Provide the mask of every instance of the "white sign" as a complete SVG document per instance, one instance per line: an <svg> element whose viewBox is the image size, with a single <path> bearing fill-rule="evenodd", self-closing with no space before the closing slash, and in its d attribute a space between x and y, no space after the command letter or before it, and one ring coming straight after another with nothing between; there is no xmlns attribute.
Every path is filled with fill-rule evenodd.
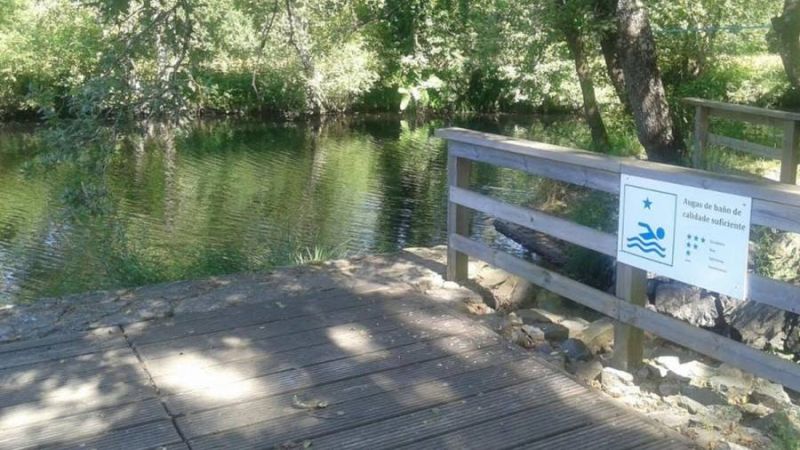
<svg viewBox="0 0 800 450"><path fill-rule="evenodd" d="M618 260L625 264L739 299L746 299L746 286L751 214L751 198L728 194L633 176L622 175L621 180L618 252Z"/></svg>

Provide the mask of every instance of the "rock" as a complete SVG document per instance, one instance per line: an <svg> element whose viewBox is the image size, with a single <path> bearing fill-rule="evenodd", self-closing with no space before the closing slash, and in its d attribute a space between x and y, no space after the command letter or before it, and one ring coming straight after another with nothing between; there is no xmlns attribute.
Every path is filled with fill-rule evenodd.
<svg viewBox="0 0 800 450"><path fill-rule="evenodd" d="M730 312L726 320L741 336L742 342L759 349L771 348L784 351L784 342L787 336L784 331L787 320L787 313L778 309L762 303L749 301L741 303Z"/></svg>
<svg viewBox="0 0 800 450"><path fill-rule="evenodd" d="M750 448L751 447L747 447L731 442L727 441L723 441L719 443L718 443L714 450L749 450Z"/></svg>
<svg viewBox="0 0 800 450"><path fill-rule="evenodd" d="M493 289L508 282L512 275L505 271L494 267L488 264L483 264L477 274L475 278L479 281L480 285L490 289Z"/></svg>
<svg viewBox="0 0 800 450"><path fill-rule="evenodd" d="M525 279L511 274L507 272L489 265L482 265L479 269L475 277L475 281L483 290L485 300L489 305L495 309L505 311L514 310L533 303L536 293L538 289Z"/></svg>
<svg viewBox="0 0 800 450"><path fill-rule="evenodd" d="M513 312L510 312L507 317L508 321L511 326L522 326L524 322L521 318L519 318L517 314Z"/></svg>
<svg viewBox="0 0 800 450"><path fill-rule="evenodd" d="M591 358L591 353L584 343L578 340L570 338L562 342L561 349L568 362L586 361Z"/></svg>
<svg viewBox="0 0 800 450"><path fill-rule="evenodd" d="M728 436L735 439L738 443L738 444L750 449L765 449L774 447L774 446L771 440L758 430L754 428L745 426L738 426L731 435Z"/></svg>
<svg viewBox="0 0 800 450"><path fill-rule="evenodd" d="M712 425L718 428L724 428L728 424L738 424L742 418L742 413L737 407L730 405L710 405L705 407L706 415L711 418Z"/></svg>
<svg viewBox="0 0 800 450"><path fill-rule="evenodd" d="M651 377L652 373L652 372L649 366L646 365L639 368L636 373L636 378L643 381L647 380Z"/></svg>
<svg viewBox="0 0 800 450"><path fill-rule="evenodd" d="M469 299L459 304L463 307L458 309L469 314L478 316L492 314L496 311L489 306L485 304L482 300L474 299Z"/></svg>
<svg viewBox="0 0 800 450"><path fill-rule="evenodd" d="M577 338L589 326L589 322L583 319L579 318L571 318L560 321L558 324L568 330L569 337L573 337Z"/></svg>
<svg viewBox="0 0 800 450"><path fill-rule="evenodd" d="M608 318L602 318L591 323L586 327L575 337L583 342L590 350L594 354L611 351L613 349L614 335L614 324L612 320Z"/></svg>
<svg viewBox="0 0 800 450"><path fill-rule="evenodd" d="M726 397L729 403L736 403L738 404L745 403L753 389L754 383L754 377L750 374L744 372L726 364L722 364L719 368L717 374L708 379L708 385L715 391Z"/></svg>
<svg viewBox="0 0 800 450"><path fill-rule="evenodd" d="M521 328L522 332L526 334L533 342L538 344L545 340L545 332L541 329L537 327L530 325L523 325Z"/></svg>
<svg viewBox="0 0 800 450"><path fill-rule="evenodd" d="M545 341L535 345L534 349L539 353L543 354L544 355L551 355L554 351L553 347L547 342Z"/></svg>
<svg viewBox="0 0 800 450"><path fill-rule="evenodd" d="M663 396L674 396L680 393L680 387L677 382L673 381L666 381L659 384L658 388L658 392Z"/></svg>
<svg viewBox="0 0 800 450"><path fill-rule="evenodd" d="M696 326L705 327L713 327L716 323L719 316L714 296L706 293L702 289L677 282L658 284L655 291L655 306L657 311L667 314Z"/></svg>
<svg viewBox="0 0 800 450"><path fill-rule="evenodd" d="M720 442L720 433L716 430L705 427L693 427L688 431L689 436L693 439L698 448L707 449L715 449ZM694 425L691 422L690 420L690 425Z"/></svg>
<svg viewBox="0 0 800 450"><path fill-rule="evenodd" d="M681 394L705 406L717 404L727 404L727 398L720 394L708 388L703 388L690 385L681 385Z"/></svg>
<svg viewBox="0 0 800 450"><path fill-rule="evenodd" d="M754 422L753 426L767 435L778 436L786 443L793 443L796 445L800 440L800 416L796 410L790 409L777 411Z"/></svg>
<svg viewBox="0 0 800 450"><path fill-rule="evenodd" d="M560 342L565 340L569 338L569 330L565 327L559 324L553 323L541 323L536 325L538 327L542 329L544 333L547 340L551 341Z"/></svg>
<svg viewBox="0 0 800 450"><path fill-rule="evenodd" d="M760 403L772 409L781 409L790 406L792 402L789 396L781 385L762 379L758 379L754 382L752 391L750 394L750 401L753 402Z"/></svg>
<svg viewBox="0 0 800 450"><path fill-rule="evenodd" d="M598 361L595 360L586 362L580 361L571 366L574 370L574 375L580 380L587 383L590 383L596 380L600 375L603 370L603 365Z"/></svg>
<svg viewBox="0 0 800 450"><path fill-rule="evenodd" d="M667 408L659 410L647 414L649 417L668 427L675 429L686 427L689 423L692 416L683 410L670 408Z"/></svg>
<svg viewBox="0 0 800 450"><path fill-rule="evenodd" d="M718 373L717 369L698 361L694 360L682 364L677 356L660 356L651 360L652 367L659 371L662 377L672 376L674 378L686 381L693 380L702 385L699 381L704 381L714 376Z"/></svg>
<svg viewBox="0 0 800 450"><path fill-rule="evenodd" d="M774 412L772 408L759 404L747 403L739 407L743 414L752 417L757 418L761 418L766 416Z"/></svg>
<svg viewBox="0 0 800 450"><path fill-rule="evenodd" d="M698 402L690 398L683 395L677 394L678 395L673 395L663 398L666 402L674 406L682 408L686 410L692 414L707 414L708 412L705 406Z"/></svg>
<svg viewBox="0 0 800 450"><path fill-rule="evenodd" d="M630 373L609 367L606 367L602 369L600 376L601 380L601 385L604 391L615 397L621 397L638 393L639 389L633 383L634 378Z"/></svg>
<svg viewBox="0 0 800 450"><path fill-rule="evenodd" d="M557 314L540 309L534 308L528 308L526 309L521 309L516 311L516 314L526 323L557 323L564 319L564 318Z"/></svg>

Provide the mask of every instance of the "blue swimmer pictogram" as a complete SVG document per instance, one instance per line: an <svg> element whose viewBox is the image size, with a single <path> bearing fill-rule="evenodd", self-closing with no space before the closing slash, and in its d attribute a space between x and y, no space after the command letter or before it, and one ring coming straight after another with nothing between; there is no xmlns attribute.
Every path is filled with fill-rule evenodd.
<svg viewBox="0 0 800 450"><path fill-rule="evenodd" d="M637 248L645 253L654 253L662 258L666 258L666 248L660 245L658 242L664 239L666 235L665 229L658 227L655 232L654 232L649 224L642 222L638 222L639 226L646 230L636 236L627 238L627 248Z"/></svg>

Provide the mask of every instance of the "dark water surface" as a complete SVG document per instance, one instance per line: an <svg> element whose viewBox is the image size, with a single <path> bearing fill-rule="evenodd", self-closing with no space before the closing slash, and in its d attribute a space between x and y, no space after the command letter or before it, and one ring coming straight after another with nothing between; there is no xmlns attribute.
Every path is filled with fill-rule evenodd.
<svg viewBox="0 0 800 450"><path fill-rule="evenodd" d="M446 224L445 181L446 150L443 142L432 135L437 127L454 124L499 133L567 143L585 139L585 130L572 119L522 117L445 121L406 121L396 117L361 117L318 123L200 122L173 140L148 139L121 151L109 170L99 201L101 214L85 214L69 200L71 191L97 189L69 167L39 169L33 159L49 150L32 132L0 128L0 303L24 302L47 296L244 271L257 271L313 259L329 259L356 254L394 251L407 246L426 246L444 243ZM482 166L475 171L475 182L499 197L524 199L536 181L510 171ZM475 218L475 232L492 241L497 235L484 217Z"/></svg>

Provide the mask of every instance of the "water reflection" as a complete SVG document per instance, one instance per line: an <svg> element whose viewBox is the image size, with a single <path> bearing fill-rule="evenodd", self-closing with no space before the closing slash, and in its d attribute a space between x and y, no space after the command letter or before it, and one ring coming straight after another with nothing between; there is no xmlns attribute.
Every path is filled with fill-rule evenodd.
<svg viewBox="0 0 800 450"><path fill-rule="evenodd" d="M173 135L161 133L158 138L130 138L130 145L113 162L106 181L109 207L103 215L85 216L72 215L62 199L65 190L80 183L81 174L68 167L28 172L21 170L34 156L46 150L29 130L0 130L0 303L29 301L39 297L243 271L259 271L313 257L325 258L357 253L393 251L403 247L444 243L446 224L445 180L446 152L444 143L432 136L435 129L446 124L440 120L410 122L396 117L364 117L313 123L264 123L227 121L195 124L189 132ZM571 120L554 122L521 118L455 120L455 124L511 135L540 137L556 129L555 136L566 130L579 145L583 128ZM525 198L537 182L511 171L480 166L474 177L500 197ZM475 232L494 239L494 231L482 217L476 217Z"/></svg>

